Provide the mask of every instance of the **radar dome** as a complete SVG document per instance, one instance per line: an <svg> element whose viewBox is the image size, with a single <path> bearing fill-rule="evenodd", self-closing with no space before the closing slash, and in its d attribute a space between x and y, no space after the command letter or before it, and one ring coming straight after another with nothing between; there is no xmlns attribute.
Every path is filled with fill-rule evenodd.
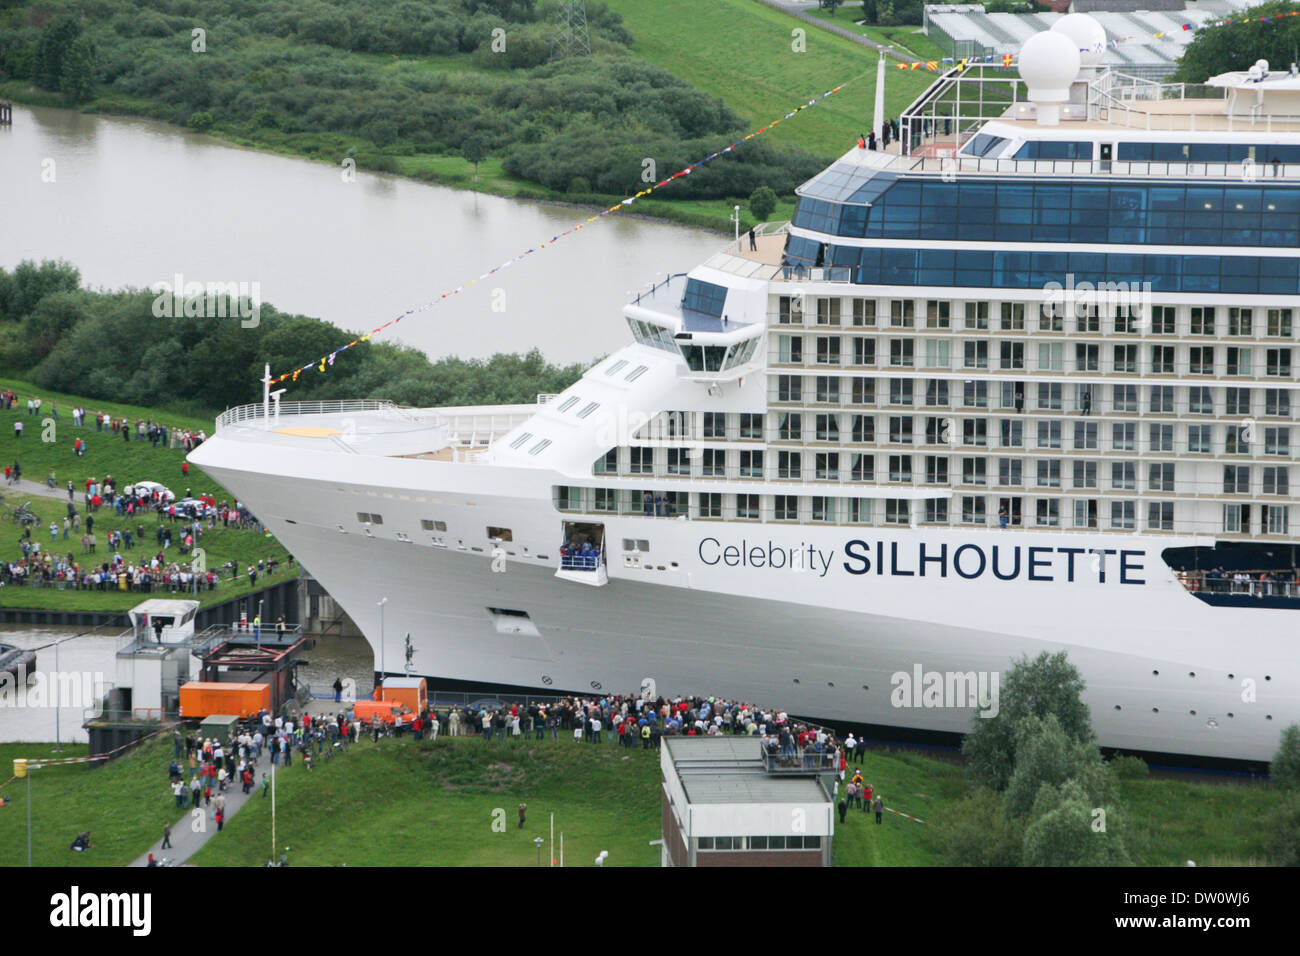
<svg viewBox="0 0 1300 956"><path fill-rule="evenodd" d="M1018 65L1020 74L1027 84L1029 100L1036 103L1060 103L1068 100L1070 87L1081 69L1081 57L1075 41L1062 32L1043 31L1028 38L1020 49Z"/></svg>
<svg viewBox="0 0 1300 956"><path fill-rule="evenodd" d="M1078 49L1083 67L1094 67L1099 64L1105 53L1107 42L1105 30L1097 20L1087 14L1071 13L1060 18L1052 25L1051 31L1063 34L1073 41Z"/></svg>

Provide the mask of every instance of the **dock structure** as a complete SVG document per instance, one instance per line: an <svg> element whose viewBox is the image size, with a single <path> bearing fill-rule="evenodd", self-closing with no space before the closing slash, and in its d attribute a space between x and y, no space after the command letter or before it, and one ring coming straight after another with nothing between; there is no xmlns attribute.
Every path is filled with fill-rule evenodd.
<svg viewBox="0 0 1300 956"><path fill-rule="evenodd" d="M0 126L12 126L12 104L7 101L0 101Z"/></svg>

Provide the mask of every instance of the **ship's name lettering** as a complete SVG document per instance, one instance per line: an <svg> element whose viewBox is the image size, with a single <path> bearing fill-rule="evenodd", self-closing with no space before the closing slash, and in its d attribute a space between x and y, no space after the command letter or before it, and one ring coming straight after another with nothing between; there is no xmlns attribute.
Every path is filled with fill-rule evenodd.
<svg viewBox="0 0 1300 956"><path fill-rule="evenodd" d="M836 550L824 551L811 544L801 543L797 546L782 546L770 541L759 544L742 539L739 544L724 545L716 538L708 537L699 542L698 553L701 561L707 565L723 565L729 567L746 567L814 572L819 577L824 577L831 568Z"/></svg>
<svg viewBox="0 0 1300 956"><path fill-rule="evenodd" d="M984 546L972 543L956 545L918 543L914 551L895 542L854 540L846 542L843 568L847 573L859 576L868 574L898 576L979 578L989 576L1002 580L1023 580L1041 582L1109 581L1127 585L1143 585L1146 552L1141 550L1005 545Z"/></svg>

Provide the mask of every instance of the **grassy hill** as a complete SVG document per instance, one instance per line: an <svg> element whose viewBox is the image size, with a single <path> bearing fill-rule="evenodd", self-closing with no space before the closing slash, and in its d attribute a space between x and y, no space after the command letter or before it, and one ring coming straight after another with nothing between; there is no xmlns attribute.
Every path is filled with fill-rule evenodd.
<svg viewBox="0 0 1300 956"><path fill-rule="evenodd" d="M658 753L561 741L483 741L476 738L417 742L409 738L362 742L343 755L308 772L299 761L277 775L277 843L289 847L293 865L536 865L535 836L549 837L550 813L564 836L566 865L588 865L604 849L612 866L657 866L660 806ZM33 776L34 852L37 865L122 865L143 853L160 832L163 820L178 820L165 780L170 742L153 741L97 771L81 766L43 769ZM1281 797L1265 785L1226 777L1220 784L1147 777L1123 782L1123 795L1134 823L1134 860L1142 866L1181 866L1189 858L1203 864L1243 864L1267 862L1266 818ZM836 828L835 855L837 866L941 865L942 860L930 823L931 816L967 791L960 766L912 751L869 751L863 771L890 806L928 822L919 824L890 813L879 827L870 814L851 812L848 822ZM208 866L252 866L264 863L270 844L270 800L250 802L191 862ZM15 865L26 859L25 784L13 780L0 789L12 802L0 811L0 864ZM0 767L7 777L13 756L47 756L50 744L0 745ZM78 830L91 829L95 850L73 861L66 847ZM528 803L527 825L518 830L516 807Z"/></svg>
<svg viewBox="0 0 1300 956"><path fill-rule="evenodd" d="M0 412L0 467L20 462L25 479L40 482L53 470L57 488L63 490L68 480L74 481L74 503L84 512L84 481L113 474L120 488L139 480L160 481L181 497L189 487L196 495L211 492L221 501L232 497L198 467L191 467L188 476L181 474L185 452L135 440L125 441L111 432L98 432L89 416L99 411L133 421L146 420L212 434L213 418L181 415L117 403L90 401L69 395L49 392L21 380L0 379L0 391L12 389L20 398L15 408ZM12 531L0 537L0 561L20 558L19 527L9 519L14 506L29 501L42 520L32 535L57 553L71 552L83 567L92 556L81 556L80 532L64 541L61 529L66 507L66 492L57 499L25 494L0 485L5 501L0 507L0 528L7 527ZM252 530L228 529L219 525L205 532L200 544L206 550L208 567L217 570L227 561L236 560L241 571L261 558L280 561L279 578L297 575L297 566L288 567L286 550L276 541ZM0 588L0 606L94 610L126 610L141 600L138 592L63 591L26 586ZM154 534L160 519L154 515L120 520L112 509L103 506L96 514L95 532L99 541L95 557L102 561L112 556L106 542L108 531L130 527L134 535L142 523L147 537L123 556L137 560L158 550ZM218 589L197 595L205 604L217 603L251 591L246 574L232 581L227 574ZM55 403L59 413L51 443L42 440L43 420L50 417ZM88 425L73 427L71 409L80 404L88 410ZM26 398L39 395L43 402L39 417L26 414ZM88 449L82 457L75 456L72 442L82 436ZM60 525L59 539L52 543L48 529L51 519ZM24 421L24 437L14 438L13 422ZM176 557L181 534L175 532L171 554Z"/></svg>

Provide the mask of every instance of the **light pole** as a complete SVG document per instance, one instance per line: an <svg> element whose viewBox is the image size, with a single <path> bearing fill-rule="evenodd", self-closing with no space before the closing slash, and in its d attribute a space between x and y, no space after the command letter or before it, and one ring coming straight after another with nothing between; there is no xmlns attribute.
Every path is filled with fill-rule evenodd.
<svg viewBox="0 0 1300 956"><path fill-rule="evenodd" d="M740 209L740 205L733 205L733 213L729 218L734 223L735 231L735 239L739 246L739 230L740 218L739 213Z"/></svg>
<svg viewBox="0 0 1300 956"><path fill-rule="evenodd" d="M537 849L537 865L540 869L540 859L542 848L545 842L545 841L542 837L538 836L533 841Z"/></svg>
<svg viewBox="0 0 1300 956"><path fill-rule="evenodd" d="M384 607L389 599L385 596L377 603L380 610L381 636L381 666L380 684L382 688L384 676L386 673L386 653L384 633Z"/></svg>

